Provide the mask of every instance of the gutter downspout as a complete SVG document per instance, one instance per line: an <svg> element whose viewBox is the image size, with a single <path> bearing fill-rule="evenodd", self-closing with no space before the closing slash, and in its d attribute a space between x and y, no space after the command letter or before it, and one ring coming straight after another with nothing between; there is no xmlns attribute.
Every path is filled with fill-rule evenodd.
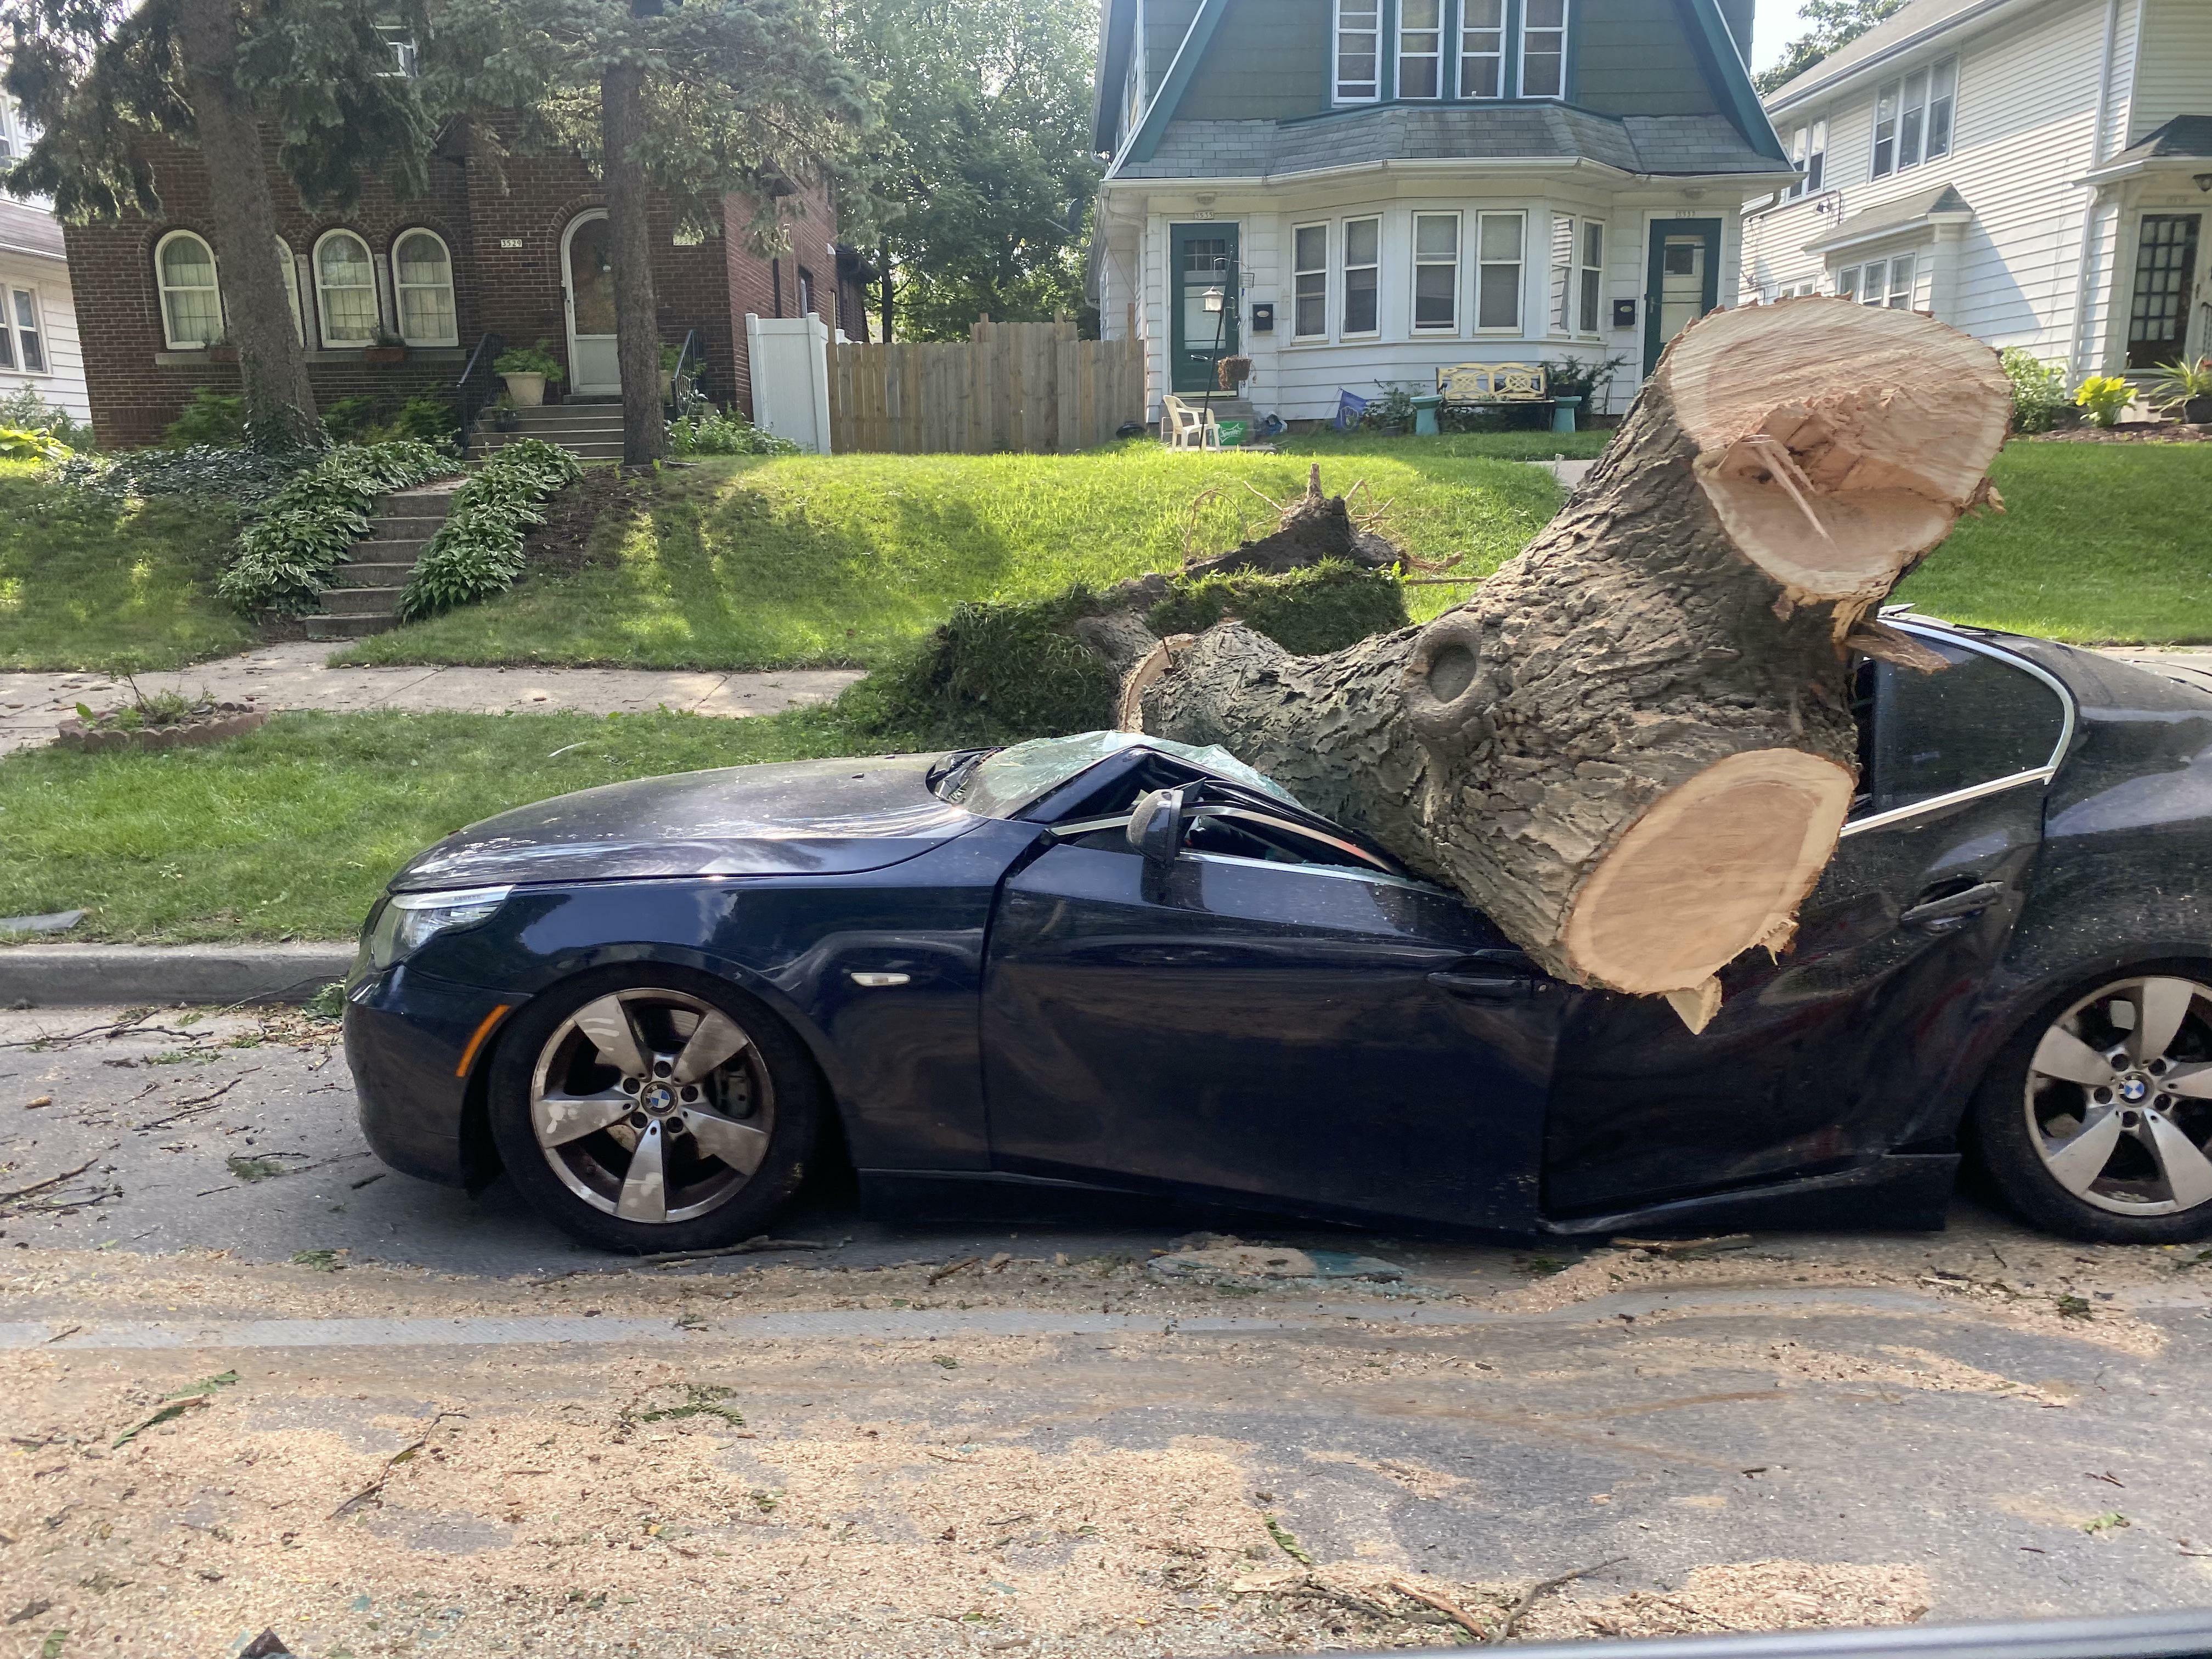
<svg viewBox="0 0 2212 1659"><path fill-rule="evenodd" d="M2077 254L2077 273L2071 338L2068 358L2069 377L2081 375L2083 354L2089 335L2087 312L2089 299L2091 245L2105 187L2101 183L2093 183L2083 209L2083 222ZM2116 53L2118 25L2121 0L2108 0L2101 53L2091 160L2092 173L2102 166L2106 157L2106 138L2109 122L2112 72ZM2141 24L2140 3L2138 0L2138 35Z"/></svg>

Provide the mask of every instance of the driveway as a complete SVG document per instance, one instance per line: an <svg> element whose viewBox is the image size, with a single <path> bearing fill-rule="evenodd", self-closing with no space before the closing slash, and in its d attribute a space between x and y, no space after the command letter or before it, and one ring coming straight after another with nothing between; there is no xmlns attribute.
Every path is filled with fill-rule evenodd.
<svg viewBox="0 0 2212 1659"><path fill-rule="evenodd" d="M1237 1218L1111 1211L1054 1227L872 1220L834 1188L812 1194L757 1253L656 1265L592 1256L534 1222L502 1183L475 1200L383 1171L360 1141L336 1029L307 1018L45 1010L0 1017L0 1366L10 1394L0 1491L0 1646L28 1654L219 1655L265 1626L313 1659L417 1652L1163 1655L1455 1644L1469 1628L1531 1638L2154 1608L2212 1601L2212 1251L2080 1247L2038 1237L1963 1200L1941 1237L1765 1235L1690 1254L1382 1237Z"/></svg>

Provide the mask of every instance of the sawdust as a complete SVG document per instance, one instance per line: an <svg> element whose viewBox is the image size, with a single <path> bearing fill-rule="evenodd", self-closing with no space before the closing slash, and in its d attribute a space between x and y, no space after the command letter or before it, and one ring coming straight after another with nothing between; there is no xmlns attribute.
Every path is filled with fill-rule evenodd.
<svg viewBox="0 0 2212 1659"><path fill-rule="evenodd" d="M2042 1385L2006 1377L1919 1347L1882 1344L1876 1351L1887 1360L1815 1347L1785 1338L1753 1342L1659 1337L1639 1339L1631 1351L1638 1375L1661 1375L1722 1369L1771 1372L1796 1381L1816 1381L1877 1388L1987 1395L2057 1407L2070 1403L2069 1395Z"/></svg>

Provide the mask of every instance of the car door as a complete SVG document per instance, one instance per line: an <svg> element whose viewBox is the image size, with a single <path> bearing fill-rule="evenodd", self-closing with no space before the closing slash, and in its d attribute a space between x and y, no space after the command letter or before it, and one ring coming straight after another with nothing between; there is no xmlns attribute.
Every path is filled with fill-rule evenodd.
<svg viewBox="0 0 2212 1659"><path fill-rule="evenodd" d="M2072 730L2071 701L2056 679L1990 641L1924 626L1915 632L1951 665L1933 675L1873 661L1861 668L1862 793L1835 856L1802 911L1796 941L1775 957L1754 951L1723 972L1723 1007L1703 1034L1692 1036L1660 1000L1583 993L1571 1014L1547 1133L1545 1211L1556 1218L1586 1216L1856 1163L1907 1144L1976 1009L1979 981L2003 951L2039 848L2045 787Z"/></svg>
<svg viewBox="0 0 2212 1659"><path fill-rule="evenodd" d="M1149 862L1128 846L1121 822L1053 846L1002 884L988 945L981 1012L987 1099L994 1166L1011 1171L1290 1204L1318 1213L1389 1215L1498 1227L1526 1226L1535 1215L1535 1174L1561 993L1456 896L1385 872L1310 826L1243 809L1202 818L1173 863Z"/></svg>

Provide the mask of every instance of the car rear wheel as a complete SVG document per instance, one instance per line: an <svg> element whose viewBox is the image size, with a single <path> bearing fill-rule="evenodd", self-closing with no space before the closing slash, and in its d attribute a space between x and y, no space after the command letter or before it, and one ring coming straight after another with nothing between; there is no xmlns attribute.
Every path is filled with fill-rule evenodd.
<svg viewBox="0 0 2212 1659"><path fill-rule="evenodd" d="M716 1248L752 1236L798 1188L817 1133L820 1087L811 1064L789 1031L763 1006L707 975L653 966L586 975L532 1002L503 1037L489 1084L490 1123L509 1174L538 1211L574 1237L603 1249L642 1253Z"/></svg>
<svg viewBox="0 0 2212 1659"><path fill-rule="evenodd" d="M2176 1243L2212 1236L2212 987L2193 969L2174 972L2148 970L2110 980L2057 1001L2008 1043L1983 1086L1975 1105L1980 1143L1991 1173L2010 1202L2030 1220L2066 1236L2106 1243Z"/></svg>

